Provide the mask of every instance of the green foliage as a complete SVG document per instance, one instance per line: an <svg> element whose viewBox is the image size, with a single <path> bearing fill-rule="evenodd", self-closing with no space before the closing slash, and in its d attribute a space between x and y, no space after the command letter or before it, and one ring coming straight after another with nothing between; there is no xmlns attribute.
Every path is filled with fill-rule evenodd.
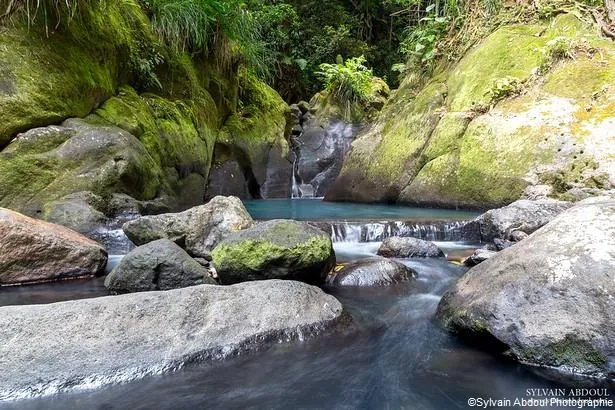
<svg viewBox="0 0 615 410"><path fill-rule="evenodd" d="M421 19L417 27L413 27L407 30L405 39L400 44L401 51L409 60L425 64L433 61L436 56L436 44L446 32L448 21L447 17L437 15L435 5L430 5L426 10L427 16Z"/></svg>
<svg viewBox="0 0 615 410"><path fill-rule="evenodd" d="M336 101L341 104L346 113L350 112L355 105L366 103L372 91L372 78L373 74L372 70L365 66L366 59L362 56L361 57L351 58L344 63L339 64L320 64L320 70L317 74L323 81L325 88Z"/></svg>
<svg viewBox="0 0 615 410"><path fill-rule="evenodd" d="M240 0L139 0L150 18L153 29L164 43L175 51L204 52L214 57L220 65L226 68L232 67L240 56L243 62L249 65L261 75L266 76L268 72L269 60L263 43L260 38L260 29L253 16L244 6L244 2Z"/></svg>

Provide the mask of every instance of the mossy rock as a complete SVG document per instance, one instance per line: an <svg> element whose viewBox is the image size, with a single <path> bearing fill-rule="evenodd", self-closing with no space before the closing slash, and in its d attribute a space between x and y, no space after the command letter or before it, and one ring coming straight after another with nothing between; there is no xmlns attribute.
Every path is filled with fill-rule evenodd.
<svg viewBox="0 0 615 410"><path fill-rule="evenodd" d="M542 186L555 198L566 198L570 189L609 189L615 186L615 137L611 131L615 126L615 97L607 90L615 81L615 45L599 37L596 30L570 14L562 14L548 23L503 26L474 47L457 63L448 69L441 70L416 93L403 84L387 105L376 123L356 139L346 159L340 176L327 196L329 200L390 201L431 206L487 208L502 206L523 197L535 186ZM555 41L569 45L573 58L554 58L550 51Z"/></svg>
<svg viewBox="0 0 615 410"><path fill-rule="evenodd" d="M107 198L112 192L122 192L143 200L154 198L160 192L162 170L139 141L133 135L104 121L100 117L93 115L83 119L72 119L65 121L62 125L34 129L22 134L0 153L0 205L14 209L18 209L30 215L42 215L44 204L61 198L69 194L82 191L90 191Z"/></svg>
<svg viewBox="0 0 615 410"><path fill-rule="evenodd" d="M244 191L253 197L289 197L291 188L290 177L292 170L292 164L289 159L290 151L288 140L290 133L290 108L275 91L246 70L240 70L239 82L241 105L238 110L227 118L217 137L214 155L215 168L219 170L229 169L229 164L238 163L249 188ZM221 176L217 173L210 183L208 195L213 196L224 193L225 188L217 184ZM286 186L275 189L269 187L276 178L277 174L288 175ZM228 178L235 178L229 174Z"/></svg>
<svg viewBox="0 0 615 410"><path fill-rule="evenodd" d="M254 227L232 234L216 246L212 253L213 263L218 272L221 283L228 284L252 280L277 279L289 279L298 280L314 284L319 284L323 282L329 272L335 264L335 258L330 237L324 232L306 223L288 220L273 220L258 224Z"/></svg>

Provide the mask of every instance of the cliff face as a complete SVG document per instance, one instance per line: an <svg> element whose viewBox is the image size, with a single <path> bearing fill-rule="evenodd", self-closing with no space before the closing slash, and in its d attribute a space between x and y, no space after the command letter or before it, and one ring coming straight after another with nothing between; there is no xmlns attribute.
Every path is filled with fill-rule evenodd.
<svg viewBox="0 0 615 410"><path fill-rule="evenodd" d="M405 82L382 111L378 120L354 142L345 160L341 174L327 195L326 200L359 201L363 202L384 201L451 207L491 208L509 203L521 197L549 196L571 199L599 190L611 189L615 184L615 97L611 89L615 84L615 43L600 37L598 28L583 22L571 14L561 14L550 21L533 24L503 26L475 46L455 65L439 71L415 94Z"/></svg>
<svg viewBox="0 0 615 410"><path fill-rule="evenodd" d="M211 165L222 161L213 155L220 142L232 148L249 144L251 157L241 172L263 174L251 191L245 190L245 195L262 196L260 187L267 184L267 168L271 149L280 155L278 167L292 168L288 159L287 120L289 109L277 93L231 60L222 65L205 56L178 52L160 44L152 30L148 17L140 7L128 2L107 2L104 10L94 10L79 21L52 32L47 28L8 23L0 28L0 182L0 205L33 214L41 214L45 204L76 192L90 191L106 199L120 192L143 201L161 198L169 208L182 208L203 202L208 192L217 190L210 179ZM217 179L222 185L230 175L225 174ZM249 107L249 115L243 115L245 107ZM286 189L290 192L290 177Z"/></svg>

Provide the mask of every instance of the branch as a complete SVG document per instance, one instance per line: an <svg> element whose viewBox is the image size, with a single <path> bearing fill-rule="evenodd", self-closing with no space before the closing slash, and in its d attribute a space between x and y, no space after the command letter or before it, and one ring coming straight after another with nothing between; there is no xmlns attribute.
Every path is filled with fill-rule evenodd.
<svg viewBox="0 0 615 410"><path fill-rule="evenodd" d="M610 21L608 22L611 24L615 24L615 0L605 0L605 7Z"/></svg>
<svg viewBox="0 0 615 410"><path fill-rule="evenodd" d="M602 15L598 11L594 10L592 10L592 14L597 23L600 27L603 33L607 36L613 39L615 39L615 31L604 19ZM606 0L609 2L613 2L613 0Z"/></svg>

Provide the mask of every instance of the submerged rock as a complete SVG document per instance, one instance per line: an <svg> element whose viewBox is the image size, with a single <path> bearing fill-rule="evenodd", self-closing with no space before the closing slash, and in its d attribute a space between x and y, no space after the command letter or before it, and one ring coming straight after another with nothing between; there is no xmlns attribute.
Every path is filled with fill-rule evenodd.
<svg viewBox="0 0 615 410"><path fill-rule="evenodd" d="M492 241L497 238L503 240L519 240L524 238L524 234L530 234L537 230L548 223L561 213L573 205L568 202L546 199L533 201L529 200L520 200L504 207L488 211L477 218L476 219L480 227L481 237L483 241Z"/></svg>
<svg viewBox="0 0 615 410"><path fill-rule="evenodd" d="M252 226L253 221L243 204L238 198L217 196L206 204L192 208L186 211L178 213L171 213L152 216L145 216L126 223L123 228L126 234L135 244L140 245L159 239L166 238L176 243L186 250L190 255L198 257L208 257L215 246L226 236L232 233Z"/></svg>
<svg viewBox="0 0 615 410"><path fill-rule="evenodd" d="M342 306L335 298L312 286L297 282L277 280L245 283L232 286L217 286L205 285L162 292L150 292L65 302L43 305L0 307L0 365L0 400L46 395L73 389L98 387L102 385L128 381L175 370L187 363L225 358L246 350L255 350L268 344L307 338L335 328L342 320Z"/></svg>
<svg viewBox="0 0 615 410"><path fill-rule="evenodd" d="M107 253L100 245L76 232L62 226L30 218L8 209L0 208L0 285L8 285L39 282L103 274L107 259Z"/></svg>
<svg viewBox="0 0 615 410"><path fill-rule="evenodd" d="M378 250L377 254L384 257L401 258L426 257L444 257L445 255L441 249L432 242L427 241L410 237L391 237L385 239Z"/></svg>
<svg viewBox="0 0 615 410"><path fill-rule="evenodd" d="M567 211L523 241L501 252L467 272L450 291L445 294L438 307L437 318L449 330L483 343L500 345L519 361L535 365L552 367L585 375L615 378L615 282L612 277L615 271L615 199L578 205Z"/></svg>
<svg viewBox="0 0 615 410"><path fill-rule="evenodd" d="M188 255L182 248L167 239L160 239L138 247L125 256L119 264L105 279L105 287L114 293L124 293L174 289L204 284L217 284L211 277L210 271Z"/></svg>
<svg viewBox="0 0 615 410"><path fill-rule="evenodd" d="M224 240L218 244L212 253L214 266L217 270L221 283L226 284L252 280L275 279L293 279L318 284L323 282L327 274L335 264L335 257L330 236L323 231L306 223L289 220L273 220L257 224L252 228L231 234Z"/></svg>
<svg viewBox="0 0 615 410"><path fill-rule="evenodd" d="M337 287L379 287L388 286L408 281L413 279L417 276L416 272L399 262L380 257L373 257L349 263L337 272L327 278L327 284Z"/></svg>

